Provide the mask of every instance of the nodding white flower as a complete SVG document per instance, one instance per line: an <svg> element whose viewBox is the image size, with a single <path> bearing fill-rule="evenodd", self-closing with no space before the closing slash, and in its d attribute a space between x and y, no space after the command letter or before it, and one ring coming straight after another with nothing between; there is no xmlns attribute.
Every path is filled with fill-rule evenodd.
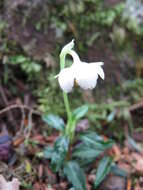
<svg viewBox="0 0 143 190"><path fill-rule="evenodd" d="M82 62L79 57L77 53L73 50L71 50L67 53L70 54L73 58L73 63L70 67L62 69L58 75L57 75L60 86L64 92L68 93L71 92L75 84L79 85L81 88L86 89L92 89L96 87L98 76L99 76L104 80L105 77L104 72L101 66L103 65L103 62L94 62L90 63Z"/></svg>

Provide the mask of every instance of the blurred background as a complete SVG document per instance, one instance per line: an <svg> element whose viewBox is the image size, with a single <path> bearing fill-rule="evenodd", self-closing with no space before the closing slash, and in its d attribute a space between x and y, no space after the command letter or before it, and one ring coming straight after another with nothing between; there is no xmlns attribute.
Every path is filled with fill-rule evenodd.
<svg viewBox="0 0 143 190"><path fill-rule="evenodd" d="M114 120L119 118L120 122L126 119L130 126L134 124L139 127L143 126L143 120L141 117L143 114L142 102L143 92L143 16L143 2L140 0L75 0L70 1L62 0L0 0L0 64L0 107L1 109L13 104L23 104L35 108L44 113L54 113L60 115L65 118L62 94L57 81L53 78L59 71L59 54L62 47L73 39L75 39L75 50L79 53L81 60L89 62L98 61L103 61L106 78L104 82L100 80L94 91L84 91L77 88L70 96L73 108L79 106L83 103L90 103L91 107L91 111L88 117L92 122L96 123L98 130L104 122L110 122L113 127L117 126L118 122ZM1 116L1 123L8 123L8 126L15 126L21 116L17 110L9 112L5 115Z"/></svg>

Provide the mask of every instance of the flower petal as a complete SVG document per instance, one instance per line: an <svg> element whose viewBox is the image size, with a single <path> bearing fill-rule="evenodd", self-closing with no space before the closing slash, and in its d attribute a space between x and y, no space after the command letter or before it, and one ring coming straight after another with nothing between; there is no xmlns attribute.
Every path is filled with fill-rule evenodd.
<svg viewBox="0 0 143 190"><path fill-rule="evenodd" d="M79 86L84 89L91 89L95 88L96 84L97 84L97 80L98 76L97 72L94 71L92 67L90 67L90 65L86 63L82 62L81 63L77 65L76 69L73 70L77 71L75 73L75 78Z"/></svg>
<svg viewBox="0 0 143 190"><path fill-rule="evenodd" d="M103 70L101 66L105 63L102 62L96 62L94 63L90 63L90 68L91 66L94 71L95 72L104 80L105 79L105 75Z"/></svg>
<svg viewBox="0 0 143 190"><path fill-rule="evenodd" d="M77 64L81 63L80 59L78 55L74 50L70 50L68 53L72 56L73 60L73 64Z"/></svg>
<svg viewBox="0 0 143 190"><path fill-rule="evenodd" d="M65 68L61 70L58 76L58 79L60 86L63 90L64 91L67 93L71 91L72 91L72 90L74 83L74 77L71 66L70 68Z"/></svg>

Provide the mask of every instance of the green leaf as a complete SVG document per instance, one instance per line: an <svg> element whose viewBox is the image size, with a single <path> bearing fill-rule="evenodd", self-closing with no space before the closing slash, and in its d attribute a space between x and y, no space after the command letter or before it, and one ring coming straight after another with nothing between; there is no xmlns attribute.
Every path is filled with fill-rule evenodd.
<svg viewBox="0 0 143 190"><path fill-rule="evenodd" d="M27 61L27 58L25 56L21 55L17 55L15 56L11 56L9 57L9 61L13 64L18 64L23 63Z"/></svg>
<svg viewBox="0 0 143 190"><path fill-rule="evenodd" d="M58 172L62 169L64 161L65 161L65 154L61 153L60 155L58 152L54 151L52 155L51 161L51 165L52 169L54 172Z"/></svg>
<svg viewBox="0 0 143 190"><path fill-rule="evenodd" d="M119 167L114 163L113 163L111 167L111 172L118 176L120 176L125 178L129 175L128 174L124 169L122 169Z"/></svg>
<svg viewBox="0 0 143 190"><path fill-rule="evenodd" d="M88 111L88 106L86 105L82 105L84 106L79 107L73 111L73 118L76 120L78 120L84 116L85 116L85 115Z"/></svg>
<svg viewBox="0 0 143 190"><path fill-rule="evenodd" d="M75 149L72 154L73 157L77 157L81 159L94 159L99 156L102 152L101 150L98 150L94 148L87 147L83 144L80 145L76 148Z"/></svg>
<svg viewBox="0 0 143 190"><path fill-rule="evenodd" d="M54 151L53 147L49 147L51 146L47 147L44 149L44 158L49 159L51 159Z"/></svg>
<svg viewBox="0 0 143 190"><path fill-rule="evenodd" d="M116 115L117 110L116 109L114 110L107 116L107 120L108 122L112 122L114 119Z"/></svg>
<svg viewBox="0 0 143 190"><path fill-rule="evenodd" d="M64 172L68 179L72 184L75 189L76 190L86 190L86 180L85 175L83 171L80 167L77 162L74 161L70 161L66 163L64 168Z"/></svg>
<svg viewBox="0 0 143 190"><path fill-rule="evenodd" d="M59 136L61 137L58 137L54 143L53 147L50 146L45 148L44 151L44 158L49 159L51 160L51 164L52 168L55 172L58 172L61 168L62 170L63 165L65 161L69 146L69 140L68 138L64 136Z"/></svg>
<svg viewBox="0 0 143 190"><path fill-rule="evenodd" d="M109 157L104 157L100 162L98 166L95 180L94 185L96 189L99 185L105 178L109 173L111 169L112 159Z"/></svg>
<svg viewBox="0 0 143 190"><path fill-rule="evenodd" d="M95 149L101 150L103 151L108 149L112 147L114 143L112 140L103 141L105 140L100 136L98 135L94 132L85 132L87 133L82 133L84 134L80 135L79 139L87 146Z"/></svg>
<svg viewBox="0 0 143 190"><path fill-rule="evenodd" d="M127 139L129 144L138 152L142 152L143 150L140 145L136 143L134 139L131 137L129 135Z"/></svg>
<svg viewBox="0 0 143 190"><path fill-rule="evenodd" d="M51 163L53 168L56 172L60 170L63 166L65 161L69 146L69 140L68 138L64 136L61 136L57 138L54 144L54 150L52 154Z"/></svg>
<svg viewBox="0 0 143 190"><path fill-rule="evenodd" d="M94 141L98 141L96 142L100 141L99 142L103 141L103 138L101 136L97 135L98 134L92 131L87 131L83 133L82 133L79 138L84 141L86 142L86 138L89 139L90 142L90 139Z"/></svg>
<svg viewBox="0 0 143 190"><path fill-rule="evenodd" d="M55 115L51 114L47 115L42 116L42 120L47 123L50 127L55 128L57 130L62 131L63 130L65 125L63 119Z"/></svg>
<svg viewBox="0 0 143 190"><path fill-rule="evenodd" d="M65 152L68 152L69 143L69 139L68 138L64 136L61 136L57 138L54 144L54 149L58 151L59 153L63 152L61 153Z"/></svg>

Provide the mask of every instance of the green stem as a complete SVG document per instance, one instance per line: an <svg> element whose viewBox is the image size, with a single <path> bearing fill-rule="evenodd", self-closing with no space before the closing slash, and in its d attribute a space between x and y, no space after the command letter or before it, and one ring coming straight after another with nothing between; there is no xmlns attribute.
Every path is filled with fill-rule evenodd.
<svg viewBox="0 0 143 190"><path fill-rule="evenodd" d="M71 121L72 117L71 119L72 116L70 108L70 106L67 93L63 92L63 97L66 110L67 116L67 124L65 133L70 139L70 131L71 129L70 130L71 126ZM64 69L65 65L65 55L61 56L60 57L60 69Z"/></svg>
<svg viewBox="0 0 143 190"><path fill-rule="evenodd" d="M65 55L63 55L61 56L60 54L60 69L64 69L65 65Z"/></svg>
<svg viewBox="0 0 143 190"><path fill-rule="evenodd" d="M70 106L67 94L64 92L63 93L63 97L66 110L67 114L67 116L68 122L71 118L71 115Z"/></svg>

